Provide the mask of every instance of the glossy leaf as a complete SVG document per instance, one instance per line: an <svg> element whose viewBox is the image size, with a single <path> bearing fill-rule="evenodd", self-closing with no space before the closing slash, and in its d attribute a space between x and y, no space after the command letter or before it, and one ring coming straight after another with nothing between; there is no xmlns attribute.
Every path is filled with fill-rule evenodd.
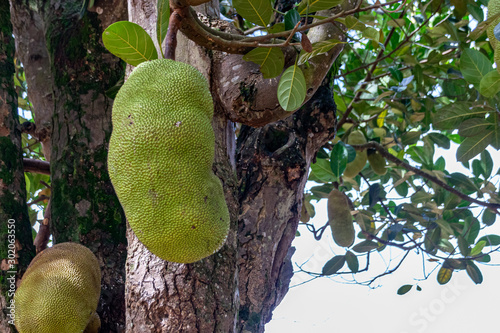
<svg viewBox="0 0 500 333"><path fill-rule="evenodd" d="M355 245L352 249L354 252L361 253L365 253L375 249L379 247L379 244L375 242L369 240L365 240L367 241L364 241Z"/></svg>
<svg viewBox="0 0 500 333"><path fill-rule="evenodd" d="M314 57L328 52L329 51L335 46L339 44L343 44L344 42L339 41L335 39L332 39L323 41L320 42L312 43L313 51L309 53L302 50L299 56L298 65L301 65L305 63Z"/></svg>
<svg viewBox="0 0 500 333"><path fill-rule="evenodd" d="M467 264L466 271L468 275L475 284L481 284L483 280L483 277L481 272L477 266L471 261L468 261Z"/></svg>
<svg viewBox="0 0 500 333"><path fill-rule="evenodd" d="M338 255L329 260L324 266L322 270L322 274L328 276L328 275L332 275L338 272L344 265L346 260L344 255Z"/></svg>
<svg viewBox="0 0 500 333"><path fill-rule="evenodd" d="M347 164L348 155L347 150L346 150L344 145L340 142L339 141L332 149L332 150L330 158L330 166L333 173L336 177L338 177L343 174Z"/></svg>
<svg viewBox="0 0 500 333"><path fill-rule="evenodd" d="M298 11L300 15L306 15L307 13L311 13L322 10L332 8L342 3L345 0L303 0L299 3L298 7Z"/></svg>
<svg viewBox="0 0 500 333"><path fill-rule="evenodd" d="M352 253L353 252L347 251L345 256L348 267L352 273L357 273L359 270L359 262L357 256Z"/></svg>
<svg viewBox="0 0 500 333"><path fill-rule="evenodd" d="M110 25L103 33L103 42L105 47L113 54L132 66L136 66L145 61L157 59L158 55L152 39L142 27L134 23L126 21L120 21Z"/></svg>
<svg viewBox="0 0 500 333"><path fill-rule="evenodd" d="M493 70L491 63L483 54L476 50L472 49L465 49L462 54L460 58L460 69L464 78L470 83L475 85L479 85L483 77L488 73Z"/></svg>
<svg viewBox="0 0 500 333"><path fill-rule="evenodd" d="M453 269L448 267L446 267L443 265L439 270L437 276L437 280L439 284L443 285L449 282L451 278L453 273Z"/></svg>
<svg viewBox="0 0 500 333"><path fill-rule="evenodd" d="M162 44L167 34L168 27L169 23L170 13L169 0L157 0L157 16L156 31L158 43L161 53L163 54Z"/></svg>
<svg viewBox="0 0 500 333"><path fill-rule="evenodd" d="M242 60L248 61L252 61L260 66L260 70L264 78L268 79L276 77L282 73L284 66L284 56L282 51L278 48L255 48L244 56Z"/></svg>
<svg viewBox="0 0 500 333"><path fill-rule="evenodd" d="M403 295L407 293L412 289L413 285L411 285L407 284L402 286L397 290L397 294L399 295Z"/></svg>
<svg viewBox="0 0 500 333"><path fill-rule="evenodd" d="M269 0L233 0L232 3L238 14L248 21L260 26L266 27L270 22L273 15L273 9Z"/></svg>
<svg viewBox="0 0 500 333"><path fill-rule="evenodd" d="M304 101L306 96L306 83L304 75L301 69L297 66L292 66L287 68L282 75L278 85L278 98L280 105L284 110L289 111L294 111L300 107Z"/></svg>
<svg viewBox="0 0 500 333"><path fill-rule="evenodd" d="M484 241L486 242L485 246L496 246L500 245L500 236L498 235L488 235L481 237L479 240L479 242Z"/></svg>
<svg viewBox="0 0 500 333"><path fill-rule="evenodd" d="M490 72L489 72L482 78L480 82L480 86L479 90L482 95L488 98L491 98L497 94L500 90L500 73L499 73L495 70Z"/></svg>

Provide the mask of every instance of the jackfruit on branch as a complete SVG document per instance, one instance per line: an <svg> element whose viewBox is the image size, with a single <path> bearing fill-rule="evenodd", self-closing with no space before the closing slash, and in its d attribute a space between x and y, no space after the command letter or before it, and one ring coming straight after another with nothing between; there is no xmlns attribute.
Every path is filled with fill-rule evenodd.
<svg viewBox="0 0 500 333"><path fill-rule="evenodd" d="M343 247L348 247L353 244L355 237L355 230L348 200L344 193L334 188L330 193L328 197L327 207L328 219L331 229L333 238L336 244Z"/></svg>
<svg viewBox="0 0 500 333"><path fill-rule="evenodd" d="M347 164L346 168L343 174L343 176L351 178L355 177L364 167L367 161L367 154L366 150L356 150L356 156L354 160ZM363 144L367 142L366 138L362 132L358 130L351 132L348 138L348 144L353 145Z"/></svg>
<svg viewBox="0 0 500 333"><path fill-rule="evenodd" d="M386 164L386 159L374 149L370 150L368 150L367 155L367 156L370 166L374 172L378 175L385 175L387 172Z"/></svg>
<svg viewBox="0 0 500 333"><path fill-rule="evenodd" d="M15 326L20 333L28 333L83 332L89 323L98 320L98 316L95 312L99 301L101 286L101 275L98 260L89 249L82 245L74 243L60 243L39 253L32 261L22 278L21 283L14 296L16 309Z"/></svg>
<svg viewBox="0 0 500 333"><path fill-rule="evenodd" d="M142 63L133 71L115 98L112 113L113 130L109 144L108 169L111 180L131 228L142 243L155 255L165 260L181 263L191 263L202 259L214 253L224 244L229 228L229 216L221 182L212 170L215 145L215 136L211 124L213 113L213 103L207 82L200 72L190 65L168 59L160 59Z"/></svg>
<svg viewBox="0 0 500 333"><path fill-rule="evenodd" d="M500 72L500 41L495 38L494 31L495 26L500 23L500 16L498 18L491 22L487 30L487 35L491 45L494 51L494 59L497 66L497 71ZM490 0L488 4L488 18L492 17L495 15L500 13L500 0Z"/></svg>

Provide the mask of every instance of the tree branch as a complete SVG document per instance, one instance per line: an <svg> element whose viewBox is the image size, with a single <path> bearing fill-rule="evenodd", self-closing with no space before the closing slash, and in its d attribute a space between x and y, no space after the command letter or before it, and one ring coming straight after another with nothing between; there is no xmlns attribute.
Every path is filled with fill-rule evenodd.
<svg viewBox="0 0 500 333"><path fill-rule="evenodd" d="M454 194L463 200L474 203L492 210L498 214L499 214L500 204L483 202L477 199L471 197L461 192L442 181L435 176L425 172L401 160L390 153L381 145L376 142L372 141L365 144L359 145L352 145L355 149L359 150L363 150L371 148L376 150L383 156L388 160L404 168L409 171L411 171L425 179L429 180L446 190Z"/></svg>
<svg viewBox="0 0 500 333"><path fill-rule="evenodd" d="M50 175L50 163L46 161L38 160L33 159L23 158L24 171L27 172L42 174L46 175Z"/></svg>

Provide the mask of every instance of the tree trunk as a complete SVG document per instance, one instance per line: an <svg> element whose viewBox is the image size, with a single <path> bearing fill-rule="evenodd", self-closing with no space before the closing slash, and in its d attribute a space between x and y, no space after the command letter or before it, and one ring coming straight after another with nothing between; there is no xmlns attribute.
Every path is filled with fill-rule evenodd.
<svg viewBox="0 0 500 333"><path fill-rule="evenodd" d="M123 68L121 62L106 51L101 42L102 31L112 22L126 18L126 8L120 1L96 2L94 7L105 6L107 10L105 15L97 15L100 10L86 13L81 1L35 1L29 2L14 0L12 4L13 21L19 57L25 67L30 99L33 103L37 129L41 141L45 143L45 155L51 162L51 230L55 243L70 241L84 244L96 254L101 265L102 275L102 289L98 312L101 318L103 332L124 331L124 264L126 252L125 221L121 207L116 197L107 172L107 145L111 131L111 101L105 93L123 77Z"/></svg>
<svg viewBox="0 0 500 333"><path fill-rule="evenodd" d="M14 76L15 72L14 61L14 39L12 35L12 26L10 22L9 2L5 0L0 0L0 151L0 310L0 332L12 332L9 323L13 324L13 317L15 309L11 302L16 284L26 269L29 263L34 256L34 248L32 240L32 234L26 202L26 187L22 161L21 134L17 111L17 96L14 85Z"/></svg>
<svg viewBox="0 0 500 333"><path fill-rule="evenodd" d="M298 226L304 188L310 164L319 148L334 136L335 108L332 92L323 86L302 110L281 121L257 129L243 126L239 134L237 152L235 145L235 125L228 120L228 115L242 110L233 110L234 104L227 102L240 99L241 91L223 85L224 76L229 72L231 79L238 76L248 84L248 69L241 57L217 52L207 52L179 33L176 60L192 64L206 76L210 83L215 106L213 126L216 134L216 154L214 169L223 182L233 223L226 245L216 254L197 263L184 265L165 262L152 255L137 239L132 231L128 229L128 247L126 294L128 332L264 332L264 326L271 318L272 312L286 294L292 274L291 256L294 252L290 247ZM145 28L155 41L156 13L151 2L130 0L129 5L129 19ZM268 83L259 78L251 83L261 91L252 97L263 98L269 93ZM204 4L197 9L218 17L217 7ZM339 48L327 56L330 63L339 54ZM241 73L233 70L238 67L242 68Z"/></svg>

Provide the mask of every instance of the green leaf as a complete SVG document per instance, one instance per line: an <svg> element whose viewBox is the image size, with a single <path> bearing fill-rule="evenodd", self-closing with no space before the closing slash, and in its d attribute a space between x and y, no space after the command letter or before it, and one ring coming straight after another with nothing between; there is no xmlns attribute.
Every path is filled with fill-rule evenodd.
<svg viewBox="0 0 500 333"><path fill-rule="evenodd" d="M352 248L353 251L359 253L363 253L368 252L375 249L379 247L379 244L370 240L367 240L360 243L359 243Z"/></svg>
<svg viewBox="0 0 500 333"><path fill-rule="evenodd" d="M491 142L491 135L487 135L485 136L481 135L477 135L477 136L465 138L458 148L456 153L456 157L459 162L465 162L469 160L484 151Z"/></svg>
<svg viewBox="0 0 500 333"><path fill-rule="evenodd" d="M500 237L499 235L495 235L491 234L493 235L488 235L481 237L477 242L484 241L487 243L484 245L492 246L496 246L500 245Z"/></svg>
<svg viewBox="0 0 500 333"><path fill-rule="evenodd" d="M457 237L458 245L460 252L464 257L468 256L471 251L468 243L463 236L460 235Z"/></svg>
<svg viewBox="0 0 500 333"><path fill-rule="evenodd" d="M169 22L170 13L169 0L157 0L157 17L156 32L157 36L158 44L160 48L160 52L163 54L162 43L166 36L168 28Z"/></svg>
<svg viewBox="0 0 500 333"><path fill-rule="evenodd" d="M298 7L298 11L300 15L304 15L322 10L329 9L336 6L341 4L344 0L303 0L299 3Z"/></svg>
<svg viewBox="0 0 500 333"><path fill-rule="evenodd" d="M401 144L404 145L410 145L414 144L418 142L422 134L421 131L408 131L410 132L405 132L401 137Z"/></svg>
<svg viewBox="0 0 500 333"><path fill-rule="evenodd" d="M475 136L484 132L490 124L485 119L481 118L472 118L466 120L459 125L458 130L458 134L464 137L470 137Z"/></svg>
<svg viewBox="0 0 500 333"><path fill-rule="evenodd" d="M500 75L497 70L493 70L485 75L481 80L480 82L479 91L482 95L488 98L491 98L495 96L500 90Z"/></svg>
<svg viewBox="0 0 500 333"><path fill-rule="evenodd" d="M289 111L293 111L299 108L303 103L305 99L306 95L306 83L304 75L302 71L298 66L294 65L286 69L282 75L280 81L278 85L278 98L280 105L284 110Z"/></svg>
<svg viewBox="0 0 500 333"><path fill-rule="evenodd" d="M157 51L152 39L142 27L134 23L126 21L120 21L110 25L103 33L103 42L105 47L113 54L132 66L136 66L145 61L157 59Z"/></svg>
<svg viewBox="0 0 500 333"><path fill-rule="evenodd" d="M486 241L484 240L480 241L478 241L478 243L474 246L470 252L470 256L475 256L479 255L482 251L486 244Z"/></svg>
<svg viewBox="0 0 500 333"><path fill-rule="evenodd" d="M348 154L343 143L339 142L338 143L334 145L331 152L330 161L330 166L333 173L336 177L338 177L343 174L347 164Z"/></svg>
<svg viewBox="0 0 500 333"><path fill-rule="evenodd" d="M470 103L464 102L455 102L444 107L438 110L433 116L433 127L437 129L444 130L454 130L459 127L461 123L467 119L475 117L483 117L488 111L483 108L473 107Z"/></svg>
<svg viewBox="0 0 500 333"><path fill-rule="evenodd" d="M407 293L412 289L413 285L411 285L407 284L402 286L397 290L397 294L399 295L403 295Z"/></svg>
<svg viewBox="0 0 500 333"><path fill-rule="evenodd" d="M232 3L238 14L242 16L246 20L257 25L265 27L268 25L273 15L273 9L269 0L233 0Z"/></svg>
<svg viewBox="0 0 500 333"><path fill-rule="evenodd" d="M440 147L445 149L449 149L450 147L450 139L446 136L440 133L431 133L426 136L430 138L429 139Z"/></svg>
<svg viewBox="0 0 500 333"><path fill-rule="evenodd" d="M345 256L348 267L351 271L353 273L357 273L359 270L359 262L357 256L352 253L353 252L347 251Z"/></svg>
<svg viewBox="0 0 500 333"><path fill-rule="evenodd" d="M311 165L311 173L321 181L325 182L325 183L334 181L336 178L334 174L332 172L329 161L325 159L320 159L318 158L315 163Z"/></svg>
<svg viewBox="0 0 500 333"><path fill-rule="evenodd" d="M452 276L453 270L452 268L447 267L446 268L444 264L443 265L439 270L437 276L437 280L439 284L443 285L449 282Z"/></svg>
<svg viewBox="0 0 500 333"><path fill-rule="evenodd" d="M284 24L285 30L293 30L296 25L300 20L300 15L296 9L297 8L293 8L287 12L284 17Z"/></svg>
<svg viewBox="0 0 500 333"><path fill-rule="evenodd" d="M329 39L331 40L327 40L318 42L312 44L313 51L309 53L303 50L301 51L299 56L298 65L301 65L305 63L315 56L326 53L332 49L335 45L346 43L335 39Z"/></svg>
<svg viewBox="0 0 500 333"><path fill-rule="evenodd" d="M339 270L344 266L346 260L344 255L337 255L339 256L335 256L327 262L324 266L322 270L322 274L327 276L335 274Z"/></svg>
<svg viewBox="0 0 500 333"><path fill-rule="evenodd" d="M474 283L477 284L481 284L483 280L483 278L482 274L479 269L472 261L468 261L467 264L466 271L469 276Z"/></svg>
<svg viewBox="0 0 500 333"><path fill-rule="evenodd" d="M490 154L487 150L484 150L481 154L480 160L485 179L488 179L491 175L493 168L493 161Z"/></svg>
<svg viewBox="0 0 500 333"><path fill-rule="evenodd" d="M482 221L485 225L490 226L494 224L496 220L496 213L488 209L485 209L482 216Z"/></svg>
<svg viewBox="0 0 500 333"><path fill-rule="evenodd" d="M491 137L491 143L490 143L496 150L500 150L500 122L496 120L498 119L498 115L494 115L488 119L491 123L492 124L490 132L487 135Z"/></svg>
<svg viewBox="0 0 500 333"><path fill-rule="evenodd" d="M259 65L260 65L260 70L266 80L267 79L273 78L279 75L283 71L284 65L284 56L282 51L278 48L255 48L243 56L243 60L247 61L251 61Z"/></svg>
<svg viewBox="0 0 500 333"><path fill-rule="evenodd" d="M467 240L470 244L474 244L475 240L479 233L480 229L480 223L475 217L469 216L465 218L464 222L464 226L462 234Z"/></svg>
<svg viewBox="0 0 500 333"><path fill-rule="evenodd" d="M470 49L465 49L462 54L460 58L460 69L464 78L470 83L475 85L479 85L483 77L488 73L493 70L492 65L488 58L480 52L476 50Z"/></svg>

